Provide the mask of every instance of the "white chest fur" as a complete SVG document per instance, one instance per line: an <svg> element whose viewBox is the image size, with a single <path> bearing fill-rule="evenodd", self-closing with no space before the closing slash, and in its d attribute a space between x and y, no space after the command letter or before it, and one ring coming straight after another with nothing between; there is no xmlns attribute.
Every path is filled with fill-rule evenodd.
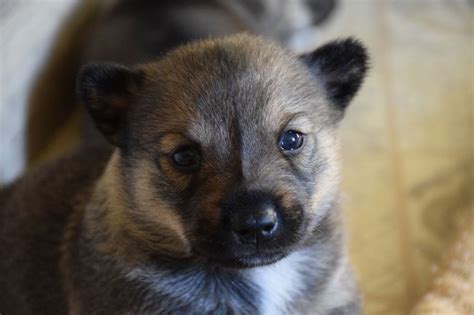
<svg viewBox="0 0 474 315"><path fill-rule="evenodd" d="M292 310L289 308L290 302L297 298L300 294L304 293L305 287L305 270L312 265L311 256L304 252L295 252L282 260L270 266L258 267L251 271L251 279L259 289L261 310L263 315L272 315L293 314Z"/></svg>

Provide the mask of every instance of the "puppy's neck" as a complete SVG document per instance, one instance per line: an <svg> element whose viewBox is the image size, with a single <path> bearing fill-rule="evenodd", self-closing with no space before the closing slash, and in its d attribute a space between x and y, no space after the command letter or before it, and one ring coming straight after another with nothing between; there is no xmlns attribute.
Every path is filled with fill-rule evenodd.
<svg viewBox="0 0 474 315"><path fill-rule="evenodd" d="M203 305L207 308L218 309L218 313L277 315L291 313L308 290L312 288L317 281L318 274L313 271L318 268L312 248L305 248L294 252L281 260L271 265L244 269L236 269L207 264L203 262L179 262L154 265L144 265L131 269L126 273L127 279L132 282L138 282L149 290L151 299L158 299L164 294L172 298L175 303L193 308ZM208 313L205 309L193 309L198 313ZM225 301L225 310L221 308L222 301Z"/></svg>

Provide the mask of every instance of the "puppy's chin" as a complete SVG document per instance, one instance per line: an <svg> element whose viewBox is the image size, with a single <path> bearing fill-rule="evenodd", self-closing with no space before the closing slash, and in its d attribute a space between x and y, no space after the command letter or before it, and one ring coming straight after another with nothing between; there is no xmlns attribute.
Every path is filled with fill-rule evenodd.
<svg viewBox="0 0 474 315"><path fill-rule="evenodd" d="M220 263L228 267L244 269L242 268L250 268L263 266L270 265L277 262L288 255L285 253L276 253L274 254L260 254L252 256L244 257L240 257L227 261L223 261Z"/></svg>
<svg viewBox="0 0 474 315"><path fill-rule="evenodd" d="M209 263L217 265L228 268L244 269L263 266L270 265L277 262L282 259L289 254L285 252L274 252L270 253L256 253L252 255L238 255L225 257L225 256L210 255L200 256Z"/></svg>

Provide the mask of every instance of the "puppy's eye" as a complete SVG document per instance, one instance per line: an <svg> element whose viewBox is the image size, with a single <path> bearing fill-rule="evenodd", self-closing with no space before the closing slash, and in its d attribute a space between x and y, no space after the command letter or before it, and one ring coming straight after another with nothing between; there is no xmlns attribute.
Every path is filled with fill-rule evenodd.
<svg viewBox="0 0 474 315"><path fill-rule="evenodd" d="M293 130L289 130L282 134L279 141L279 146L282 150L287 151L293 151L298 149L303 145L304 139L304 134L301 133Z"/></svg>
<svg viewBox="0 0 474 315"><path fill-rule="evenodd" d="M194 171L198 169L200 165L201 160L201 156L198 150L194 148L190 147L181 147L174 151L171 156L171 160L174 166L178 169L184 171Z"/></svg>

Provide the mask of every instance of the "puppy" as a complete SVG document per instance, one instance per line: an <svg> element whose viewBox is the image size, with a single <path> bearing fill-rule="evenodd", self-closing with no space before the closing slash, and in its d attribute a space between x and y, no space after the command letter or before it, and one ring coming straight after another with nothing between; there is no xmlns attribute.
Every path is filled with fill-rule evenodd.
<svg viewBox="0 0 474 315"><path fill-rule="evenodd" d="M296 56L276 44L251 35L236 35L196 42L175 49L157 61L132 67L110 64L90 64L83 69L78 80L79 94L97 127L114 146L112 152L105 146L87 147L69 156L34 170L0 192L0 313L5 314L297 314L360 314L359 296L345 252L338 205L338 152L337 128L347 106L361 85L367 69L367 54L362 45L353 39L331 42L303 56Z"/></svg>

